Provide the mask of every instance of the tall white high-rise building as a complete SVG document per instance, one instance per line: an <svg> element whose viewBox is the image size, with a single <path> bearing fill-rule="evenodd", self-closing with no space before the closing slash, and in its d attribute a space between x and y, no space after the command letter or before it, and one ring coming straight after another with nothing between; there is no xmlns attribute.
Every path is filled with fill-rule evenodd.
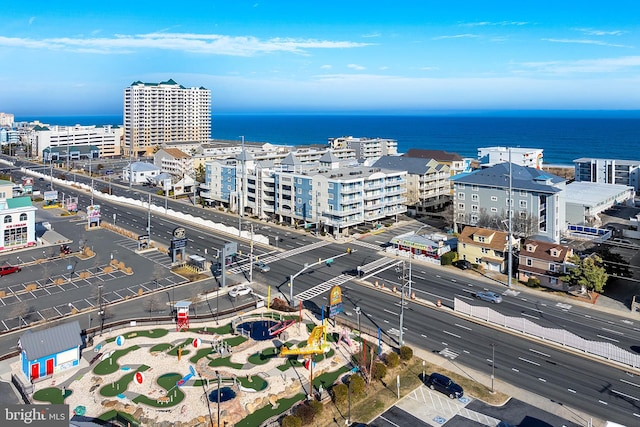
<svg viewBox="0 0 640 427"><path fill-rule="evenodd" d="M128 155L132 151L132 156L150 155L154 152L154 148L166 142L180 142L184 141L205 142L210 139L211 127L211 91L203 87L195 88L186 88L171 79L165 82L151 83L135 82L124 91L124 154Z"/></svg>

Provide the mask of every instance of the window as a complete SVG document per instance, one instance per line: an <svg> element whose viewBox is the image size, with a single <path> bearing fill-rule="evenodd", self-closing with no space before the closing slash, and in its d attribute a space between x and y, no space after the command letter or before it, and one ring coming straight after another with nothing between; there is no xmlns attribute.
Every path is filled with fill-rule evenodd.
<svg viewBox="0 0 640 427"><path fill-rule="evenodd" d="M481 252L484 254L488 254L489 253L489 249L487 248L483 248L485 247L481 248Z"/></svg>
<svg viewBox="0 0 640 427"><path fill-rule="evenodd" d="M460 200L465 200L465 194L463 193L458 193L457 195L457 199Z"/></svg>
<svg viewBox="0 0 640 427"><path fill-rule="evenodd" d="M297 182L298 184L302 184L302 179L300 178L298 178Z"/></svg>
<svg viewBox="0 0 640 427"><path fill-rule="evenodd" d="M465 204L463 203L459 203L458 205L458 209L461 210L465 210Z"/></svg>
<svg viewBox="0 0 640 427"><path fill-rule="evenodd" d="M498 201L498 197L496 196L491 196L491 201L495 202Z"/></svg>
<svg viewBox="0 0 640 427"><path fill-rule="evenodd" d="M550 263L549 266L549 271L551 272L555 272L556 270L556 265L552 263Z"/></svg>
<svg viewBox="0 0 640 427"><path fill-rule="evenodd" d="M478 221L478 216L476 215L472 215L471 218L471 222L473 223L477 223Z"/></svg>
<svg viewBox="0 0 640 427"><path fill-rule="evenodd" d="M27 219L27 214L25 213L20 214L20 218L19 216L20 221L26 221Z"/></svg>
<svg viewBox="0 0 640 427"><path fill-rule="evenodd" d="M513 206L513 200L511 199L506 199L505 202L508 207L510 205Z"/></svg>
<svg viewBox="0 0 640 427"><path fill-rule="evenodd" d="M554 277L550 278L549 279L549 283L552 285L557 285L558 282L557 281L558 279Z"/></svg>
<svg viewBox="0 0 640 427"><path fill-rule="evenodd" d="M475 264L481 264L481 258L476 257L475 260Z"/></svg>
<svg viewBox="0 0 640 427"><path fill-rule="evenodd" d="M497 213L498 211L498 209L494 207L493 207L490 209L492 213Z"/></svg>
<svg viewBox="0 0 640 427"><path fill-rule="evenodd" d="M478 194L472 194L472 201L473 201L477 202L479 199L479 198Z"/></svg>
<svg viewBox="0 0 640 427"><path fill-rule="evenodd" d="M527 201L525 200L520 200L519 204L520 208L525 208L526 210L527 206Z"/></svg>
<svg viewBox="0 0 640 427"><path fill-rule="evenodd" d="M479 187L476 185L472 185L472 191L479 191Z"/></svg>
<svg viewBox="0 0 640 427"><path fill-rule="evenodd" d="M5 224L7 223L11 223L12 221L12 217L10 215L6 215L4 218L4 222Z"/></svg>
<svg viewBox="0 0 640 427"><path fill-rule="evenodd" d="M331 189L335 188L334 187L334 185L332 182L328 184L328 188Z"/></svg>
<svg viewBox="0 0 640 427"><path fill-rule="evenodd" d="M478 205L472 205L471 208L472 212L478 212L479 208L478 209Z"/></svg>
<svg viewBox="0 0 640 427"><path fill-rule="evenodd" d="M465 184L463 183L457 183L456 186L456 188L460 189L464 189L465 188Z"/></svg>
<svg viewBox="0 0 640 427"><path fill-rule="evenodd" d="M531 258L527 258L526 261L526 265L528 266L532 266L533 264L533 262Z"/></svg>
<svg viewBox="0 0 640 427"><path fill-rule="evenodd" d="M485 237L483 236L478 236L477 238L478 242L484 243L485 241Z"/></svg>
<svg viewBox="0 0 640 427"><path fill-rule="evenodd" d="M526 197L527 195L527 191L525 190L520 190L519 194L521 195L519 196Z"/></svg>
<svg viewBox="0 0 640 427"><path fill-rule="evenodd" d="M297 192L298 194L302 194L302 188L297 188Z"/></svg>
<svg viewBox="0 0 640 427"><path fill-rule="evenodd" d="M302 204L302 199L300 198L298 198L297 201L298 204Z"/></svg>

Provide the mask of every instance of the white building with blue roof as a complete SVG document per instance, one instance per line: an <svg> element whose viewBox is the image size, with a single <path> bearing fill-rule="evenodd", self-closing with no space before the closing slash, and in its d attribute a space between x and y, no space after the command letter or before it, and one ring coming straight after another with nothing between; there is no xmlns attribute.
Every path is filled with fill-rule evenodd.
<svg viewBox="0 0 640 427"><path fill-rule="evenodd" d="M152 181L154 177L162 173L162 169L154 164L145 162L138 161L124 167L122 173L123 181L132 183L133 184L144 184Z"/></svg>

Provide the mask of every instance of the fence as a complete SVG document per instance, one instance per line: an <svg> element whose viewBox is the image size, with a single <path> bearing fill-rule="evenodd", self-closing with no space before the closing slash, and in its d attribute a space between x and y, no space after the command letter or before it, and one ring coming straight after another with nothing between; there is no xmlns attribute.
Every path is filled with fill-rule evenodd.
<svg viewBox="0 0 640 427"><path fill-rule="evenodd" d="M525 318L506 316L487 307L481 306L474 306L455 297L454 302L454 311L521 333L527 335L537 337L556 344L609 360L635 368L640 367L640 355L627 351L607 342L591 341L585 339L563 329L547 328L536 324Z"/></svg>

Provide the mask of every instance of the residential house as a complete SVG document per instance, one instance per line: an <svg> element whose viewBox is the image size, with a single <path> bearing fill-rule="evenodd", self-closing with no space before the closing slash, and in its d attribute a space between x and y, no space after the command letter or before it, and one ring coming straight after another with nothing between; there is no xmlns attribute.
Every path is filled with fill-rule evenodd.
<svg viewBox="0 0 640 427"><path fill-rule="evenodd" d="M160 168L162 172L166 172L180 179L188 175L194 176L194 164L192 156L177 148L162 148L153 155L154 159L154 165Z"/></svg>
<svg viewBox="0 0 640 427"><path fill-rule="evenodd" d="M123 181L132 183L133 184L143 184L150 183L154 177L161 173L161 169L153 164L145 162L138 161L124 167L122 173Z"/></svg>
<svg viewBox="0 0 640 427"><path fill-rule="evenodd" d="M480 266L486 270L491 271L505 273L508 269L508 233L496 230L467 226L462 231L458 237L458 257ZM512 236L512 253L519 248L519 240Z"/></svg>
<svg viewBox="0 0 640 427"><path fill-rule="evenodd" d="M531 278L535 278L539 280L541 286L553 289L567 291L567 286L560 280L560 276L567 275L569 267L574 265L569 262L569 258L573 255L573 250L569 247L559 244L529 239L525 241L519 255L518 278L521 282L526 282Z"/></svg>

